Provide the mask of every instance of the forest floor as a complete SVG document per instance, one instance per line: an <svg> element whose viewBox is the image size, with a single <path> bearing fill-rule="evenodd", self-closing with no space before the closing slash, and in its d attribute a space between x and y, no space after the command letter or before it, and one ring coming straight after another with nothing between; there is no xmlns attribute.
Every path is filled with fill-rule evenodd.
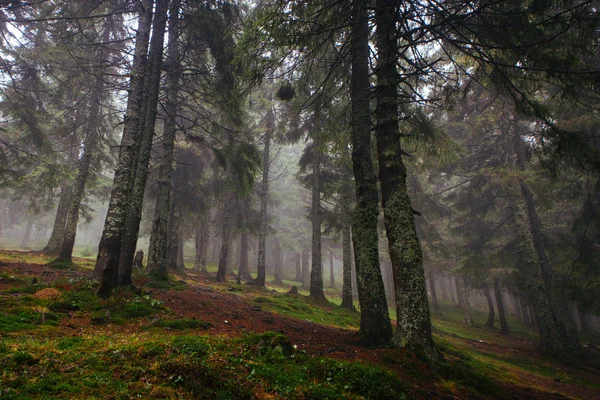
<svg viewBox="0 0 600 400"><path fill-rule="evenodd" d="M98 300L94 294L96 283L89 279L94 260L76 259L77 266L49 267L50 258L36 253L0 251L0 399L130 399L410 399L600 399L600 337L582 338L585 361L567 363L558 361L536 352L536 335L511 320L512 336L500 335L497 328L484 327L486 312L474 310L475 327L463 326L458 308L451 304L442 304L442 315L433 315L434 335L446 361L430 367L417 355L386 348L364 348L358 341L359 312L341 309L336 303L339 290L328 289L326 295L334 301L316 302L305 296L301 289L298 295L287 294L289 285L260 288L235 282L217 283L212 279L215 273L172 275L169 283L153 282L142 276L135 276L136 291L119 289L109 300Z"/></svg>

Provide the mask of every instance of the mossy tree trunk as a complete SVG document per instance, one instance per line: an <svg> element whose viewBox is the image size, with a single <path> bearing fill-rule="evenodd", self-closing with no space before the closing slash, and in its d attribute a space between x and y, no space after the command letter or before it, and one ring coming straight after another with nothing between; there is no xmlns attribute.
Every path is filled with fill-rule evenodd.
<svg viewBox="0 0 600 400"><path fill-rule="evenodd" d="M59 251L62 244L62 240L64 236L64 231L70 203L71 203L72 187L70 184L63 184L61 187L61 192L51 235L46 245L42 250L42 252L52 254L57 254Z"/></svg>
<svg viewBox="0 0 600 400"><path fill-rule="evenodd" d="M352 5L351 38L351 132L353 169L356 187L356 204L352 219L352 230L356 269L357 290L361 309L360 332L361 339L365 344L378 345L388 343L392 336L392 332L379 261L378 246L377 221L379 213L377 182L371 154L371 117L369 79L369 34L367 0L353 0Z"/></svg>
<svg viewBox="0 0 600 400"><path fill-rule="evenodd" d="M490 327L494 327L495 313L494 305L488 284L484 289L484 295L485 295L488 307L488 316L486 321L485 326Z"/></svg>
<svg viewBox="0 0 600 400"><path fill-rule="evenodd" d="M350 213L347 207L343 210L342 223L342 265L343 275L342 298L341 307L354 310L352 290L352 272L351 249L351 240Z"/></svg>
<svg viewBox="0 0 600 400"><path fill-rule="evenodd" d="M177 270L177 265L178 253L180 238L180 228L181 220L180 222L179 198L178 193L174 191L170 205L167 230L167 249L165 269L174 271ZM155 276L159 278L159 275Z"/></svg>
<svg viewBox="0 0 600 400"><path fill-rule="evenodd" d="M309 265L309 255L307 250L303 248L302 253L301 259L302 265L302 287L307 288L309 287L309 278L310 274Z"/></svg>
<svg viewBox="0 0 600 400"><path fill-rule="evenodd" d="M20 245L21 248L24 249L28 246L31 234L34 218L35 217L31 216L28 219L26 226Z"/></svg>
<svg viewBox="0 0 600 400"><path fill-rule="evenodd" d="M179 90L179 81L181 73L180 57L178 48L180 0L173 0L170 9L168 36L167 63L165 63L165 69L167 73L167 94L164 109L166 116L161 144L162 151L159 169L157 195L149 244L147 269L148 274L160 279L168 279L167 269L168 235L168 220L170 212L171 184L173 172L174 148L176 133L176 121Z"/></svg>
<svg viewBox="0 0 600 400"><path fill-rule="evenodd" d="M133 173L137 165L135 161L138 153L141 140L141 121L144 117L142 110L147 61L147 57L152 19L153 0L143 0L138 3L139 9L139 20L137 29L126 114L124 119L122 139L106 218L101 238L93 276L102 282L97 293L102 297L106 297L110 294L116 275L124 224L127 213Z"/></svg>
<svg viewBox="0 0 600 400"><path fill-rule="evenodd" d="M106 63L107 57L103 48L99 45L96 57L96 61L100 67L95 71L96 79L89 97L89 111L85 128L86 135L83 145L83 155L79 158L78 172L73 187L73 191L71 197L71 201L67 215L62 243L57 261L62 262L71 262L76 236L76 232L81 204L85 193L85 188L93 160L100 134L99 130L101 117L101 104L105 85L105 81L103 76L102 65ZM101 37L101 43L108 43L110 40L110 33L113 28L114 22L111 16L105 20Z"/></svg>
<svg viewBox="0 0 600 400"><path fill-rule="evenodd" d="M385 226L393 272L397 318L396 330L392 341L395 346L416 351L423 351L430 360L435 361L442 358L434 343L431 332L431 321L422 258L422 251L416 232L414 216L406 185L407 172L402 159L398 121L398 98L397 89L399 78L396 68L397 52L396 11L396 2L377 0L376 5L376 40L378 61L376 71L377 80L376 93L377 104L376 113L377 124L375 128L379 166L379 179L381 187Z"/></svg>
<svg viewBox="0 0 600 400"><path fill-rule="evenodd" d="M510 335L510 330L506 319L502 293L500 285L498 279L493 279L493 287L496 299L496 304L498 309L498 313L501 326L501 334Z"/></svg>
<svg viewBox="0 0 600 400"><path fill-rule="evenodd" d="M295 252L297 253L294 253L295 276L294 280L301 283L302 281L302 272L301 261L301 257L300 253Z"/></svg>
<svg viewBox="0 0 600 400"><path fill-rule="evenodd" d="M464 278L461 276L457 276L456 281L457 291L459 299L459 304L464 316L463 320L463 324L473 326L474 324L469 301L468 297L468 293Z"/></svg>
<svg viewBox="0 0 600 400"><path fill-rule="evenodd" d="M160 80L163 62L163 48L167 16L168 0L157 0L155 20L152 35L150 63L151 72L148 78L147 107L144 121L142 139L138 156L136 172L121 244L119 259L117 285L131 285L131 278L132 264L136 249L146 184L154 134L160 85Z"/></svg>
<svg viewBox="0 0 600 400"><path fill-rule="evenodd" d="M271 106L267 109L266 122L266 129L264 137L262 179L260 193L260 220L258 240L257 275L255 282L256 285L265 286L266 274L266 241L268 230L268 213L267 209L268 205L270 154L270 142L274 129L275 117Z"/></svg>
<svg viewBox="0 0 600 400"><path fill-rule="evenodd" d="M216 277L216 281L222 282L226 281L227 265L229 255L231 230L231 206L233 193L229 193L225 195L223 207L222 234L221 249L219 259L218 269Z"/></svg>
<svg viewBox="0 0 600 400"><path fill-rule="evenodd" d="M333 253L330 249L329 253L330 269L330 288L335 288L335 283L334 266L334 262Z"/></svg>
<svg viewBox="0 0 600 400"><path fill-rule="evenodd" d="M561 325L556 319L557 313L553 308L552 294L546 284L533 238L530 217L528 210L526 197L519 178L515 178L511 187L513 203L513 215L517 237L517 250L520 255L518 267L523 277L528 298L534 310L540 334L540 350L562 358L572 358L578 354L578 349L573 348ZM518 143L522 140L515 134L513 140L515 151L518 155ZM516 169L518 164L517 157L513 157L512 169Z"/></svg>
<svg viewBox="0 0 600 400"><path fill-rule="evenodd" d="M320 156L318 145L315 145L313 150L312 181L311 214L312 239L311 244L311 253L310 296L317 299L324 299L323 280L322 251L322 222L321 197L321 180L320 176L321 170L321 154Z"/></svg>
<svg viewBox="0 0 600 400"><path fill-rule="evenodd" d="M199 226L196 231L195 238L195 259L194 270L201 272L206 272L207 257L208 251L208 247L210 239L210 208L204 211L199 221Z"/></svg>
<svg viewBox="0 0 600 400"><path fill-rule="evenodd" d="M569 351L574 355L580 354L580 348L576 329L569 312L566 301L561 297L555 288L552 269L548 259L543 237L541 225L535 205L533 194L524 180L519 180L521 192L527 211L531 236L538 260L540 272L548 295L555 324L559 330L562 340L568 343ZM519 130L515 129L513 136L513 143L516 155L516 160L517 168L522 171L526 171L526 165L525 144L520 137Z"/></svg>
<svg viewBox="0 0 600 400"><path fill-rule="evenodd" d="M240 236L240 262L238 275L241 280L251 280L252 278L250 273L248 260L249 256L249 252L248 233L244 231Z"/></svg>
<svg viewBox="0 0 600 400"><path fill-rule="evenodd" d="M433 269L429 269L427 276L428 278L429 284L429 288L431 295L431 299L433 310L436 314L441 314L441 310L440 310L435 282L434 272Z"/></svg>

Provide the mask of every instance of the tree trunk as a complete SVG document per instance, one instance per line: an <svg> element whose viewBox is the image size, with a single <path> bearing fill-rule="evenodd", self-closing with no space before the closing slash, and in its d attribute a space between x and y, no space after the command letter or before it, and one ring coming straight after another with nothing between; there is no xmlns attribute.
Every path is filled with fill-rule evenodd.
<svg viewBox="0 0 600 400"><path fill-rule="evenodd" d="M577 353L556 321L556 313L553 309L550 293L544 281L532 234L531 224L528 213L526 200L518 178L515 177L513 189L513 213L517 234L517 249L521 256L518 266L524 280L528 298L534 310L540 333L540 350L551 353L560 357L572 357ZM521 138L515 138L514 143ZM516 162L512 166L514 170Z"/></svg>
<svg viewBox="0 0 600 400"><path fill-rule="evenodd" d="M342 222L342 264L343 276L342 299L341 307L354 310L352 288L352 272L351 249L351 234L350 221L351 217L346 206L343 211Z"/></svg>
<svg viewBox="0 0 600 400"><path fill-rule="evenodd" d="M377 121L375 129L379 164L379 178L381 185L382 201L386 231L394 279L397 320L397 327L393 340L394 346L416 350L421 350L432 360L439 360L441 356L434 343L431 333L431 321L422 258L422 252L416 232L414 216L406 185L407 172L401 157L400 136L398 121L398 101L397 88L399 79L396 68L397 52L396 19L396 3L385 0L376 0L376 41L378 53L378 62L376 70L377 82L376 90L377 106L376 113Z"/></svg>
<svg viewBox="0 0 600 400"><path fill-rule="evenodd" d="M302 283L302 273L301 262L301 258L300 254L296 252L297 253L294 253L295 276L294 280L297 282Z"/></svg>
<svg viewBox="0 0 600 400"><path fill-rule="evenodd" d="M274 131L275 119L273 109L269 105L266 116L266 131L264 137L263 160L262 180L260 194L260 219L258 245L257 274L255 284L261 286L265 287L266 271L266 241L268 230L268 214L267 209L268 203L269 181L270 153L270 145L271 137Z"/></svg>
<svg viewBox="0 0 600 400"><path fill-rule="evenodd" d="M498 279L493 279L493 287L496 299L496 303L497 305L499 318L501 326L501 334L510 335L509 327L506 320L504 304L503 303L503 298Z"/></svg>
<svg viewBox="0 0 600 400"><path fill-rule="evenodd" d="M240 262L238 275L241 280L247 281L252 279L249 268L248 261L249 256L248 239L248 233L244 231L241 233L240 244Z"/></svg>
<svg viewBox="0 0 600 400"><path fill-rule="evenodd" d="M184 272L185 270L184 248L185 246L185 235L180 226L178 237L177 257L176 262L176 270L180 272Z"/></svg>
<svg viewBox="0 0 600 400"><path fill-rule="evenodd" d="M472 326L474 325L473 319L471 313L467 290L464 280L461 276L456 276L456 282L457 290L459 301L459 305L462 311L464 316L463 323L464 324Z"/></svg>
<svg viewBox="0 0 600 400"><path fill-rule="evenodd" d="M351 130L353 170L355 178L357 203L352 217L352 230L355 258L358 296L361 309L360 334L363 343L374 345L387 343L393 337L386 300L385 291L379 264L377 225L379 212L377 182L371 155L371 140L370 129L371 121L369 79L369 34L367 0L353 0L351 31L351 64L352 68L351 85Z"/></svg>
<svg viewBox="0 0 600 400"><path fill-rule="evenodd" d="M100 134L98 130L100 126L101 112L101 104L103 96L104 86L104 79L102 75L102 71L96 71L97 77L91 95L89 112L85 129L86 135L83 146L83 154L79 161L78 173L73 187L73 191L65 225L63 239L59 254L57 261L62 262L71 262L76 236L76 231L79 218L80 207L85 193L85 187L92 163L97 144ZM102 43L107 43L110 38L110 33L113 22L112 17L108 17L104 25L102 36ZM99 63L101 64L105 62L106 56L100 45L100 49L96 55Z"/></svg>
<svg viewBox="0 0 600 400"><path fill-rule="evenodd" d="M279 239L276 236L274 239L273 237L274 257L275 262L274 269L274 276L273 283L279 285L283 284L282 277L283 279L282 252L281 247Z"/></svg>
<svg viewBox="0 0 600 400"><path fill-rule="evenodd" d="M591 333L592 331L588 317L587 313L586 313L579 308L577 308L578 317L580 321L581 329L582 333Z"/></svg>
<svg viewBox="0 0 600 400"><path fill-rule="evenodd" d="M20 243L20 248L25 250L28 245L34 220L32 215L28 220L22 239Z"/></svg>
<svg viewBox="0 0 600 400"><path fill-rule="evenodd" d="M157 0L155 21L152 34L151 53L151 73L149 77L147 108L144 124L142 140L138 157L138 161L130 204L125 223L119 258L118 275L117 285L131 285L131 273L133 260L136 249L146 184L154 134L160 85L160 78L163 60L162 52L163 48L167 15L167 0Z"/></svg>
<svg viewBox="0 0 600 400"><path fill-rule="evenodd" d="M206 266L208 250L209 237L210 233L210 209L201 216L199 223L201 225L197 228L195 238L195 259L194 270L201 272L206 272Z"/></svg>
<svg viewBox="0 0 600 400"><path fill-rule="evenodd" d="M529 230L533 246L537 255L538 266L545 289L550 305L550 309L554 322L562 341L561 347L565 346L569 356L577 356L580 352L580 348L576 329L568 311L567 304L558 294L554 286L552 268L548 260L541 229L541 223L539 220L532 193L525 182L519 178L522 199L525 203L529 224ZM513 143L516 155L516 163L518 168L522 171L526 170L525 147L517 128L513 135Z"/></svg>
<svg viewBox="0 0 600 400"><path fill-rule="evenodd" d="M435 285L435 280L434 276L433 271L431 268L428 272L428 274L429 286L431 295L433 310L437 314L441 315L441 311L439 305L436 288Z"/></svg>
<svg viewBox="0 0 600 400"><path fill-rule="evenodd" d="M321 197L320 169L320 154L317 146L314 147L314 158L312 170L312 189L311 212L312 241L311 252L312 253L311 264L312 265L310 279L310 297L318 299L325 299L323 288L322 244L321 236L322 222Z"/></svg>
<svg viewBox="0 0 600 400"><path fill-rule="evenodd" d="M152 19L153 0L143 0L139 3L139 20L136 38L127 106L117 166L113 180L113 187L103 230L99 246L98 254L93 275L96 279L101 280L98 292L99 297L109 297L116 275L124 225L127 213L132 184L131 176L137 165L134 161L137 157L141 140L141 121L145 117L141 111L142 107L146 74L147 56Z"/></svg>
<svg viewBox="0 0 600 400"><path fill-rule="evenodd" d="M231 212L231 206L233 194L229 192L229 194L225 196L223 213L222 230L222 241L218 269L216 277L216 280L223 283L226 279L228 257L229 255L230 240L231 228L231 220L230 216Z"/></svg>
<svg viewBox="0 0 600 400"><path fill-rule="evenodd" d="M61 248L69 207L71 203L72 186L64 183L61 187L61 192L53 227L50 238L47 243L42 252L50 254L57 254Z"/></svg>
<svg viewBox="0 0 600 400"><path fill-rule="evenodd" d="M309 257L307 249L303 249L302 252L302 287L307 288L309 287L309 278L310 274L309 267Z"/></svg>
<svg viewBox="0 0 600 400"><path fill-rule="evenodd" d="M180 0L173 0L170 11L167 57L168 63L164 66L167 73L167 96L164 108L166 116L162 139L162 156L160 161L157 194L149 246L147 268L148 274L160 279L168 279L167 265L168 235L168 220L170 211L171 189L174 155L174 148L176 133L176 119L179 89L179 81L181 73L180 57L178 46Z"/></svg>
<svg viewBox="0 0 600 400"><path fill-rule="evenodd" d="M334 267L334 262L333 253L330 249L329 254L330 268L330 288L335 288L335 284Z"/></svg>
<svg viewBox="0 0 600 400"><path fill-rule="evenodd" d="M488 285L484 288L484 294L486 298L488 306L488 315L487 320L485 324L488 327L493 327L494 325L495 313L493 301L490 292Z"/></svg>
<svg viewBox="0 0 600 400"><path fill-rule="evenodd" d="M177 193L175 192L171 201L169 215L168 219L167 256L165 267L168 270L177 270L177 258L179 243L179 231L180 225L178 205L179 199L178 201Z"/></svg>

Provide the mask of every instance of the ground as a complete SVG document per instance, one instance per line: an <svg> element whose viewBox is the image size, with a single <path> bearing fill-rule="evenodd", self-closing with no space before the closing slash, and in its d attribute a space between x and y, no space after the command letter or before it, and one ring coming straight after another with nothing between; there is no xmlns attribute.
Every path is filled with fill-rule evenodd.
<svg viewBox="0 0 600 400"><path fill-rule="evenodd" d="M514 336L508 337L484 326L485 313L475 311L476 328L462 326L459 311L452 304L443 304L441 316L434 316L434 337L447 361L435 366L427 365L420 356L386 348L366 348L360 345L357 334L358 313L341 309L335 303L311 300L301 292L297 295L286 294L290 286L270 286L266 289L231 282L215 283L212 273L171 276L170 283L153 282L142 276L135 277L136 291L120 290L107 302L93 297L95 283L89 280L92 260L76 259L77 266L46 266L50 258L38 253L0 252L0 365L4 365L0 381L0 398L154 398L359 399L363 398L474 399L484 398L531 399L585 399L600 398L597 338L583 338L586 361L567 364L537 353L535 335L512 321ZM335 297L335 291L328 291L328 298Z"/></svg>

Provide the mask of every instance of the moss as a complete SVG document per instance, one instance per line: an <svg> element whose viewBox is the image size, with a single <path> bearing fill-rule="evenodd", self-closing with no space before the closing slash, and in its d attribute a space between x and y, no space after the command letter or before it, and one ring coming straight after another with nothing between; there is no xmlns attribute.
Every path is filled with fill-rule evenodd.
<svg viewBox="0 0 600 400"><path fill-rule="evenodd" d="M171 320L165 319L161 319L152 324L155 326L160 327L177 330L196 329L207 329L212 325L206 322L195 319L179 319Z"/></svg>

